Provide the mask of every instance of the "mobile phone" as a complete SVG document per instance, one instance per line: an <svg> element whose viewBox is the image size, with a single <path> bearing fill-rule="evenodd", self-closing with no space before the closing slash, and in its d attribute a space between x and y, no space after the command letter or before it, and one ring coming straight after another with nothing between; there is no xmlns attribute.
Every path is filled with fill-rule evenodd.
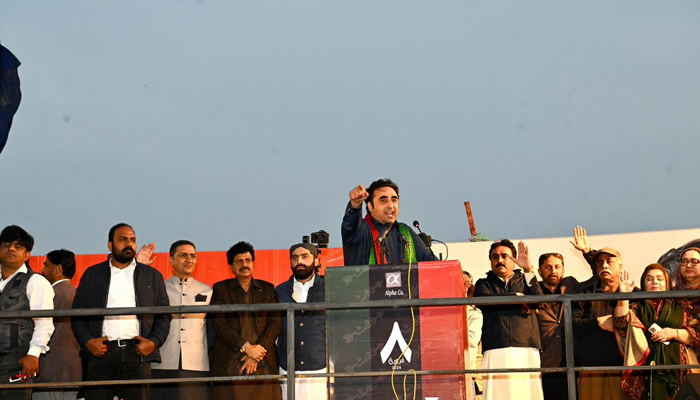
<svg viewBox="0 0 700 400"><path fill-rule="evenodd" d="M12 383L20 381L22 378L22 372L21 370L9 376L9 382Z"/></svg>
<svg viewBox="0 0 700 400"><path fill-rule="evenodd" d="M662 329L658 324L654 323L649 327L648 331L653 334L654 333L655 333L658 331L662 330ZM662 343L665 345L669 345L670 343L670 341L666 341Z"/></svg>

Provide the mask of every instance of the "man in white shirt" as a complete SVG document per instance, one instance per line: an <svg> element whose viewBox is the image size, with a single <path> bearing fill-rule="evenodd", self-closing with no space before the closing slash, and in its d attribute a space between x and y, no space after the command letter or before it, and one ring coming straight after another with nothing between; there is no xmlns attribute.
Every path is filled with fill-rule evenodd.
<svg viewBox="0 0 700 400"><path fill-rule="evenodd" d="M144 314L134 315L76 317L72 319L72 327L84 356L88 357L87 381L126 379L151 379L150 362L161 362L159 348L166 340L172 318L170 314ZM111 259L88 268L82 276L74 298L73 309L170 306L162 274L153 268L137 262L135 258L137 245L134 231L128 224L120 223L111 228L108 237L108 247L111 252ZM85 400L112 400L115 395L124 400L150 400L150 389L148 385L103 386L89 386L85 388Z"/></svg>
<svg viewBox="0 0 700 400"><path fill-rule="evenodd" d="M5 228L0 234L0 264L1 268L0 289L0 311L43 310L53 310L53 301L54 293L49 282L42 276L34 272L27 265L34 242L34 238L19 226L12 225ZM39 356L49 350L48 343L55 327L50 316L45 318L0 318L0 379L5 383L15 378L31 382L40 373ZM31 397L32 389L16 390L0 390L0 398L4 400L27 399Z"/></svg>
<svg viewBox="0 0 700 400"><path fill-rule="evenodd" d="M208 338L207 337L206 314L174 314L171 323L169 336L161 348L162 362L152 364L152 378L157 379L180 378L196 378L209 376ZM211 300L212 290L209 286L194 279L193 275L197 264L197 255L195 245L187 240L178 240L171 245L169 262L173 270L173 276L165 282L167 292L171 306L208 306ZM210 396L208 383L182 383L180 384L154 385L152 391L152 399L166 399L170 400L189 399L207 400Z"/></svg>

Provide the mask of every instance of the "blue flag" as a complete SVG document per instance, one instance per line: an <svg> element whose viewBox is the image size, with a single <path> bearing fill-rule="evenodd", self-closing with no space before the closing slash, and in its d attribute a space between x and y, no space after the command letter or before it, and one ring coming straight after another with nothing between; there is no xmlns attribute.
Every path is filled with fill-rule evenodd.
<svg viewBox="0 0 700 400"><path fill-rule="evenodd" d="M0 44L0 154L7 142L13 118L18 109L21 99L20 82L18 74L18 67L22 63L7 49Z"/></svg>

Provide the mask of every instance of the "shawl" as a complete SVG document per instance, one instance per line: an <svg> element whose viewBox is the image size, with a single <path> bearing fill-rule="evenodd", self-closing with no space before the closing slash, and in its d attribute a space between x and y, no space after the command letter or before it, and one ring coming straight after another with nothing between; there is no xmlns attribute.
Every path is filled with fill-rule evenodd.
<svg viewBox="0 0 700 400"><path fill-rule="evenodd" d="M624 366L652 365L685 365L698 363L693 348L697 350L700 343L700 337L698 333L698 321L695 317L691 307L683 302L672 300L663 300L657 305L648 300L631 303L629 316L615 317L615 336L624 358ZM651 393L651 399L673 399L689 370L681 370L624 371L621 378L623 392L631 399L639 400ZM655 323L663 328L685 329L690 333L691 345L687 346L674 339L667 345L651 340L651 334L647 329Z"/></svg>

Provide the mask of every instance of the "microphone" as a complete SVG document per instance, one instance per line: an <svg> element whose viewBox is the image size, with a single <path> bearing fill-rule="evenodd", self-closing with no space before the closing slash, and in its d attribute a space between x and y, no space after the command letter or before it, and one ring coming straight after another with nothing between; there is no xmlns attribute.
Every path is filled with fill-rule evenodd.
<svg viewBox="0 0 700 400"><path fill-rule="evenodd" d="M386 237L393 226L393 223L382 235L375 240L373 240L371 245L363 255L360 260L364 260L370 253L374 247L375 243L379 243L382 251L384 250L383 242L386 238ZM383 254L378 254L380 255L376 255L379 261L383 260Z"/></svg>
<svg viewBox="0 0 700 400"><path fill-rule="evenodd" d="M387 228L384 232L378 239L378 243L381 245L386 238L386 237L391 229L393 228L393 224L388 228Z"/></svg>
<svg viewBox="0 0 700 400"><path fill-rule="evenodd" d="M406 264L409 260L406 260L406 250L410 244L409 243L407 239L402 235L399 235L399 242L402 246L403 247L402 256L402 264Z"/></svg>
<svg viewBox="0 0 700 400"><path fill-rule="evenodd" d="M416 220L413 221L413 225L417 230L418 228L419 233L423 233L422 232L420 228L420 223Z"/></svg>
<svg viewBox="0 0 700 400"><path fill-rule="evenodd" d="M432 244L432 237L430 236L425 233L424 234L420 228L420 223L416 220L413 221L413 225L419 232L419 237L425 244L428 249L430 249Z"/></svg>

